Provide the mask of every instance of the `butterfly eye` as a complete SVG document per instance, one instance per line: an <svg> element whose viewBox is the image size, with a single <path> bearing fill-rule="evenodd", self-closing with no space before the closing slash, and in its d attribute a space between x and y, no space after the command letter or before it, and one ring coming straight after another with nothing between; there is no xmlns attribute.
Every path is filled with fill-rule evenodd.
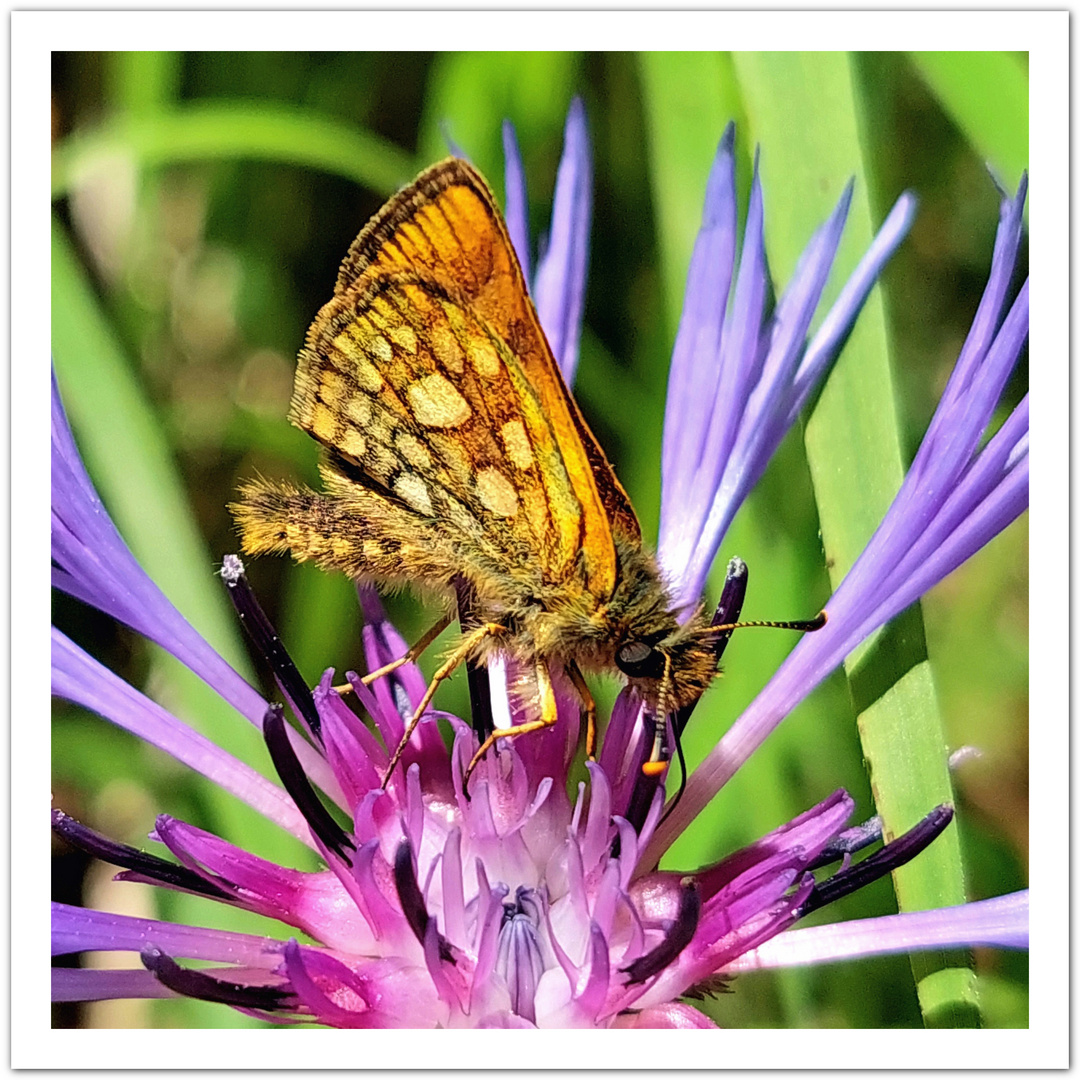
<svg viewBox="0 0 1080 1080"><path fill-rule="evenodd" d="M625 642L617 651L615 659L616 664L623 673L633 678L660 678L664 671L664 654L645 641L639 640Z"/></svg>

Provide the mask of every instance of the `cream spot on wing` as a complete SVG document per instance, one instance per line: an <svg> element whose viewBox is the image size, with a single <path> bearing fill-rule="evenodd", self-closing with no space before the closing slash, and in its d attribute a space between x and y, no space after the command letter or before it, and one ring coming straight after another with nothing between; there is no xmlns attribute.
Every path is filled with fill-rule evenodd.
<svg viewBox="0 0 1080 1080"><path fill-rule="evenodd" d="M347 382L342 375L334 371L324 370L319 378L318 395L330 408L336 408L340 406L340 402L347 396L348 388Z"/></svg>
<svg viewBox="0 0 1080 1080"><path fill-rule="evenodd" d="M372 416L372 403L368 398L362 395L354 395L345 403L344 410L346 416L361 428L365 427L370 423Z"/></svg>
<svg viewBox="0 0 1080 1080"><path fill-rule="evenodd" d="M411 327L405 326L392 327L388 332L392 341L407 352L411 354L415 355L417 350L417 337L415 332Z"/></svg>
<svg viewBox="0 0 1080 1080"><path fill-rule="evenodd" d="M362 458L366 451L367 443L363 435L357 429L347 426L337 444L340 450L351 457L358 459Z"/></svg>
<svg viewBox="0 0 1080 1080"><path fill-rule="evenodd" d="M359 358L355 363L354 371L358 384L365 390L375 394L381 390L383 383L382 377L372 363L365 358Z"/></svg>
<svg viewBox="0 0 1080 1080"><path fill-rule="evenodd" d="M404 431L399 431L395 437L395 447L405 461L416 468L426 470L431 467L432 459L427 447L413 435Z"/></svg>
<svg viewBox="0 0 1080 1080"><path fill-rule="evenodd" d="M432 506L427 486L415 473L402 473L393 481L393 491L416 511L428 515L432 514Z"/></svg>
<svg viewBox="0 0 1080 1080"><path fill-rule="evenodd" d="M335 442L338 432L338 422L334 413L321 402L316 402L311 414L310 428L316 438L326 443Z"/></svg>
<svg viewBox="0 0 1080 1080"><path fill-rule="evenodd" d="M455 373L461 373L464 368L464 355L451 329L448 325L440 323L433 328L431 335L431 343L435 356L439 362L449 370Z"/></svg>
<svg viewBox="0 0 1080 1080"><path fill-rule="evenodd" d="M496 468L488 467L479 471L476 481L477 494L482 504L494 515L504 517L513 517L518 511L518 499L514 487L504 474Z"/></svg>
<svg viewBox="0 0 1080 1080"><path fill-rule="evenodd" d="M409 386L407 395L416 420L423 426L441 428L456 427L464 422L472 414L469 405L453 385L440 374L432 374Z"/></svg>
<svg viewBox="0 0 1080 1080"><path fill-rule="evenodd" d="M501 369L501 362L494 348L488 340L477 338L469 341L468 350L469 359L476 371L482 378L491 379L498 375Z"/></svg>
<svg viewBox="0 0 1080 1080"><path fill-rule="evenodd" d="M373 357L379 362L383 364L389 364L393 357L393 352L391 344L386 338L381 335L376 335L368 342L368 348Z"/></svg>
<svg viewBox="0 0 1080 1080"><path fill-rule="evenodd" d="M349 326L332 343L341 358L335 365L342 371L352 374L361 388L371 393L379 392L383 384L383 378L365 354L370 342L359 326Z"/></svg>
<svg viewBox="0 0 1080 1080"><path fill-rule="evenodd" d="M504 424L501 429L501 434L507 456L512 463L520 469L525 470L531 467L535 463L530 442L525 431L524 425L521 420L513 420Z"/></svg>

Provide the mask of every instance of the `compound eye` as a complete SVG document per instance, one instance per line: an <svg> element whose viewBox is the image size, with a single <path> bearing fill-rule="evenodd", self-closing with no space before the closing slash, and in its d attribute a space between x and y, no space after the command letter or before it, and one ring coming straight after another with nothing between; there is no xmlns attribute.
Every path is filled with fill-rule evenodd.
<svg viewBox="0 0 1080 1080"><path fill-rule="evenodd" d="M625 643L616 651L615 663L623 673L632 678L661 678L664 671L664 654L645 641L633 640Z"/></svg>

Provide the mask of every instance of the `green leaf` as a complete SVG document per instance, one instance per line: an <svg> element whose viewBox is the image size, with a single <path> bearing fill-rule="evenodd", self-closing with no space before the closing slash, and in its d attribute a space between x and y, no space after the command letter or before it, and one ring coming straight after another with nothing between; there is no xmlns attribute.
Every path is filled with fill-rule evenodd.
<svg viewBox="0 0 1080 1080"><path fill-rule="evenodd" d="M414 160L404 151L373 133L297 108L268 104L196 103L148 115L114 119L92 132L78 132L60 144L53 153L52 196L57 199L99 169L108 168L118 155L131 157L143 168L202 160L233 160L249 158L284 162L332 172L385 195L408 183L416 171Z"/></svg>
<svg viewBox="0 0 1080 1080"><path fill-rule="evenodd" d="M106 77L108 86L106 96L120 112L133 115L152 115L178 97L182 76L182 58L180 53L164 51L140 51L136 52L115 52L107 54Z"/></svg>
<svg viewBox="0 0 1080 1080"><path fill-rule="evenodd" d="M1004 52L913 52L908 54L912 63L944 109L963 132L973 147L996 171L1010 191L1015 189L1022 173L1028 166L1028 76L1026 66L1015 54Z"/></svg>
<svg viewBox="0 0 1080 1080"><path fill-rule="evenodd" d="M852 172L856 175L855 199L825 302L834 296L872 236L854 90L846 55L784 53L735 57L754 139L763 145L762 176L767 193L781 183L803 193L776 206L770 202L766 237L772 271L782 284L791 274L801 246L794 240L825 218ZM821 523L822 536L834 586L842 579L887 509L903 473L887 338L880 295L871 297L806 426L806 446ZM884 819L888 838L901 834L938 803L955 801L947 769L947 749L925 649L920 612L914 607L846 662L877 807ZM964 903L964 878L956 829L950 829L916 860L893 875L901 911ZM949 968L950 960L923 956L912 960L926 1024L969 1025L978 1021L973 975L966 967Z"/></svg>

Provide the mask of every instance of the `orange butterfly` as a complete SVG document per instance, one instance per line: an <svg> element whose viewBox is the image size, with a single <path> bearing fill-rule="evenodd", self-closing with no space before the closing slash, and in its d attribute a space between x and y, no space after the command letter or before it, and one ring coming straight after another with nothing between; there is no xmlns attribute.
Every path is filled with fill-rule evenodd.
<svg viewBox="0 0 1080 1080"><path fill-rule="evenodd" d="M505 225L486 182L469 163L451 158L432 167L389 201L361 232L342 263L333 298L319 311L300 353L290 419L322 444L324 494L263 481L248 482L234 508L246 553L286 552L357 579L416 584L453 597L456 584L468 586L475 620L435 675L389 763L388 778L440 682L465 660L482 664L503 652L536 677L538 717L488 736L470 763L464 781L496 738L519 736L556 722L550 670L562 669L579 693L587 718L586 751L596 752L595 706L581 671L620 669L659 717L699 698L716 673L715 634L700 613L681 626L653 558L643 549L639 524L628 497L570 395L539 324ZM367 682L418 656L454 616L447 613L402 659L365 677Z"/></svg>

